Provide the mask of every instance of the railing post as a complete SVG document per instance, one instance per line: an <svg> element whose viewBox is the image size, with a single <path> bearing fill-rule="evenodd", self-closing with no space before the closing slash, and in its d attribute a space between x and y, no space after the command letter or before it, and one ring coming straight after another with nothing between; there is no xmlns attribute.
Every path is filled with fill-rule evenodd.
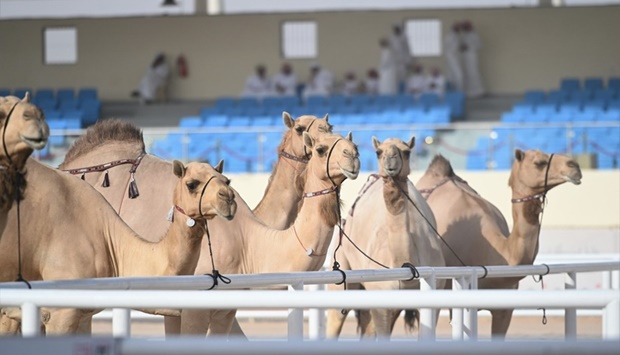
<svg viewBox="0 0 620 355"><path fill-rule="evenodd" d="M39 308L36 304L27 302L21 305L22 315L22 333L23 337L35 337L40 335L40 317Z"/></svg>
<svg viewBox="0 0 620 355"><path fill-rule="evenodd" d="M435 315L438 310L436 309L422 308L420 311L420 321L419 340L435 340L435 329L436 317ZM433 271L430 277L420 278L420 291L431 291L436 289L436 277Z"/></svg>
<svg viewBox="0 0 620 355"><path fill-rule="evenodd" d="M303 309L289 309L288 322L288 340L303 340L303 324L304 320L303 315ZM304 285L302 281L300 283L289 285L289 291L303 291Z"/></svg>
<svg viewBox="0 0 620 355"><path fill-rule="evenodd" d="M565 340L572 340L576 339L577 330L576 332L577 323L576 308L565 308ZM565 285L564 283L565 290L572 290L576 289L576 280L577 276L576 272L572 271L567 273L565 277Z"/></svg>
<svg viewBox="0 0 620 355"><path fill-rule="evenodd" d="M603 328L603 339L608 340L615 340L620 339L620 303L615 300L606 306L603 310L602 324ZM620 289L620 270L604 271L603 284L603 288L606 289L616 290Z"/></svg>
<svg viewBox="0 0 620 355"><path fill-rule="evenodd" d="M462 341L464 338L465 329L464 328L464 308L452 308L452 317L451 321L452 331L452 339ZM469 288L469 285L465 277L461 276L453 279L452 284L452 289L456 291L461 290L465 290Z"/></svg>
<svg viewBox="0 0 620 355"><path fill-rule="evenodd" d="M464 315L465 331L464 336L466 340L477 340L478 330L478 314L477 316L478 308L466 308L464 311ZM478 290L478 283L477 270L474 266L468 280L470 290Z"/></svg>
<svg viewBox="0 0 620 355"><path fill-rule="evenodd" d="M114 337L125 338L130 337L131 333L130 309L122 308L114 308L113 313L112 332Z"/></svg>
<svg viewBox="0 0 620 355"><path fill-rule="evenodd" d="M325 309L313 308L309 310L308 328L309 340L320 340L325 339L326 333L326 328ZM309 285L309 291L325 290L325 284L316 284L314 285Z"/></svg>

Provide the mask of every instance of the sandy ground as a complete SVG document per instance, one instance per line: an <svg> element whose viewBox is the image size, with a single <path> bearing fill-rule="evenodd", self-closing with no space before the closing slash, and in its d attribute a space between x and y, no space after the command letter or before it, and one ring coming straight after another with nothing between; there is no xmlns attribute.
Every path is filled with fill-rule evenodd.
<svg viewBox="0 0 620 355"><path fill-rule="evenodd" d="M560 340L564 338L564 317L556 316L547 317L547 325L542 324L542 311L540 316L525 316L513 317L506 339L543 339ZM264 339L277 338L282 339L287 337L287 322L283 320L272 320L244 319L239 323L249 339ZM159 319L132 321L132 337L164 337L163 317ZM602 333L601 316L579 316L577 326L578 339L600 339ZM437 337L441 339L448 339L452 336L448 318L441 316L438 322ZM106 335L111 334L112 328L111 321L103 320L96 320L93 324L93 334ZM394 327L393 338L417 338L417 334L408 333L404 328L403 317L401 316ZM355 319L348 317L343 330L342 337L353 339L358 338ZM479 317L479 339L490 338L491 317ZM306 337L308 327L306 322L305 329Z"/></svg>

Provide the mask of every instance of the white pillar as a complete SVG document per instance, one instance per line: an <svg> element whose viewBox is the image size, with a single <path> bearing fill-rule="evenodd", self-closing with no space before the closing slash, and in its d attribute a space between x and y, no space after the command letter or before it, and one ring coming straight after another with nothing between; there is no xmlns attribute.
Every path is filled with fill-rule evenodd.
<svg viewBox="0 0 620 355"><path fill-rule="evenodd" d="M436 309L422 308L420 311L420 321L419 340L435 340L435 327L436 319L435 314L437 311ZM431 276L424 278L420 278L420 291L430 291L436 289L436 278L434 272Z"/></svg>
<svg viewBox="0 0 620 355"><path fill-rule="evenodd" d="M452 326L452 339L462 341L464 338L465 329L464 328L464 308L453 308L452 311L451 328ZM465 278L461 276L452 280L452 290L465 290L469 288L469 284Z"/></svg>
<svg viewBox="0 0 620 355"><path fill-rule="evenodd" d="M603 339L606 340L616 340L616 341L620 339L620 302L616 299L611 302L605 307L603 311L605 322L604 326Z"/></svg>
<svg viewBox="0 0 620 355"><path fill-rule="evenodd" d="M288 322L288 340L303 340L303 324L304 320L303 315L303 309L289 309ZM289 291L303 291L303 282L300 283L289 285Z"/></svg>
<svg viewBox="0 0 620 355"><path fill-rule="evenodd" d="M39 308L36 304L32 303L25 303L21 306L22 314L22 333L23 337L35 337L40 335L40 317Z"/></svg>
<svg viewBox="0 0 620 355"><path fill-rule="evenodd" d="M467 308L464 312L465 333L464 336L466 340L477 340L478 326L478 314L477 316L478 308ZM478 290L478 282L477 271L474 267L471 276L468 277L469 289L472 290Z"/></svg>
<svg viewBox="0 0 620 355"><path fill-rule="evenodd" d="M125 338L129 338L131 334L131 330L130 309L122 308L113 308L113 315L112 332L114 337Z"/></svg>
<svg viewBox="0 0 620 355"><path fill-rule="evenodd" d="M323 309L313 308L309 310L309 321L308 319L309 332L308 330L310 340L320 340L325 339L326 333L326 327L325 310ZM314 285L309 285L309 291L325 290L325 284L316 284Z"/></svg>
<svg viewBox="0 0 620 355"><path fill-rule="evenodd" d="M577 325L577 321L576 308L565 308L565 340L572 340L576 339L576 335L577 333L576 329ZM576 272L568 272L565 277L565 290L572 290L576 289L576 280L577 276Z"/></svg>

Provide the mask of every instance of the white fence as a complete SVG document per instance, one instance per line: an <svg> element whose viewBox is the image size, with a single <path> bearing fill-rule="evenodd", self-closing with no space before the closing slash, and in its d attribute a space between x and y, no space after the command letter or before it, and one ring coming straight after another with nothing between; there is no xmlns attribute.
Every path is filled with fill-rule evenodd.
<svg viewBox="0 0 620 355"><path fill-rule="evenodd" d="M254 291L251 296L245 291L191 291L209 289L214 284L211 276L185 276L146 278L119 278L32 282L33 290L24 290L24 283L0 283L0 306L16 306L22 308L23 316L22 330L25 337L39 335L39 307L54 307L97 309L114 308L113 334L122 338L129 336L129 309L160 308L202 308L209 309L248 308L259 309L292 308L289 317L289 339L301 339L303 335L303 308L321 309L330 308L365 309L372 308L420 309L420 339L435 339L435 311L441 308L452 308L453 340L477 339L477 310L499 308L536 308L563 309L565 313L565 335L567 339L576 339L576 309L603 309L603 339L620 339L620 293L618 292L620 261L594 263L511 266L418 268L422 291L359 291L337 292L316 291L312 292ZM318 285L342 281L342 274L332 271L283 273L248 275L228 275L232 281L230 285L220 284L217 289L251 288L288 285L291 290L302 291L304 285ZM477 280L482 277L517 277L531 275L544 275L566 273L565 291L533 291L477 290ZM409 268L380 270L360 270L346 271L347 282L366 282L410 279L412 274ZM603 290L576 290L576 273L603 271ZM324 311L313 311L310 321L310 334L313 339L322 339L321 327ZM437 278L452 278L454 290L433 290ZM52 293L45 289L56 289Z"/></svg>

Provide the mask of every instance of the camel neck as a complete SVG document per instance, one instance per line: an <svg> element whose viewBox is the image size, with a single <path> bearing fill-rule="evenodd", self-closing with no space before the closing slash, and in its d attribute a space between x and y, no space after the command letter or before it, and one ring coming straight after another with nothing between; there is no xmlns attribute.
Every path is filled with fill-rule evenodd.
<svg viewBox="0 0 620 355"><path fill-rule="evenodd" d="M532 264L538 252L539 242L539 234L540 226L539 217L542 210L542 204L540 200L537 199L519 203L513 203L512 209L513 219L513 228L511 233L507 240L507 244L504 253L511 256L507 259L510 265L528 264Z"/></svg>

